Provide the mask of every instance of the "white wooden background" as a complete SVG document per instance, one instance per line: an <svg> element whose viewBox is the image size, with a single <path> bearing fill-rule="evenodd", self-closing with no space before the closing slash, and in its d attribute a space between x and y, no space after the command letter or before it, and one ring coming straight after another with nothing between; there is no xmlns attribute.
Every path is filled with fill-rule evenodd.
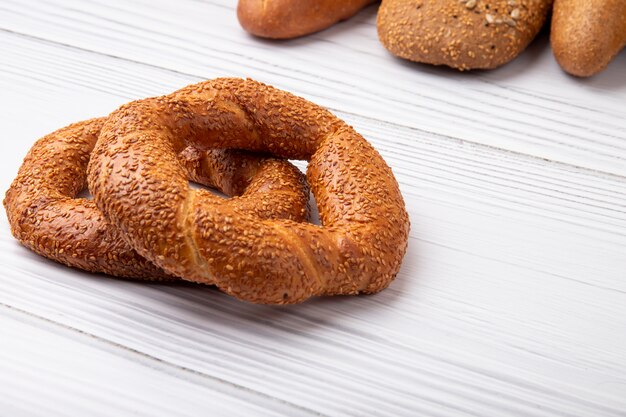
<svg viewBox="0 0 626 417"><path fill-rule="evenodd" d="M12 238L3 212L0 223L0 416L126 416L273 415L296 416L626 416L626 52L616 59L602 75L582 81L562 74L551 54L545 33L515 62L493 72L462 73L400 61L387 54L376 38L374 5L345 23L318 34L294 41L272 42L251 38L237 26L234 0L0 0L0 188L6 191L30 145L40 136L73 121L103 115L130 99L167 93L188 83L219 76L248 76L291 91L326 106L350 123L380 150L400 181L412 221L409 249L399 277L390 288L377 296L321 299L286 308L246 305L206 287L137 284L74 271L29 253Z"/></svg>

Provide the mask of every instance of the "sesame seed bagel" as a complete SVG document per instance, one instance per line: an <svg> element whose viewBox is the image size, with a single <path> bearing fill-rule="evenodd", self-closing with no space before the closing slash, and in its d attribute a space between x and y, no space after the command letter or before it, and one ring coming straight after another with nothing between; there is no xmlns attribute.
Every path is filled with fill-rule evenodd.
<svg viewBox="0 0 626 417"><path fill-rule="evenodd" d="M555 0L553 11L551 33L551 42L554 54L558 62L564 70L573 75L584 77L593 75L603 70L609 63L626 45L626 0Z"/></svg>
<svg viewBox="0 0 626 417"><path fill-rule="evenodd" d="M4 203L13 235L24 245L37 253L60 263L92 272L101 272L120 277L150 280L173 279L161 269L135 252L117 229L106 220L93 201L76 197L86 186L87 164L105 119L99 118L70 125L38 140L28 153L16 178L7 192ZM223 201L223 205L236 212L250 212L263 218L276 217L300 221L308 219L309 189L303 174L295 167L286 161L256 156L246 152L223 150L201 151L189 146L176 157L191 179L204 185L216 188L227 194L242 196ZM137 219L139 224L149 224L150 219ZM127 189L132 195L137 191Z"/></svg>
<svg viewBox="0 0 626 417"><path fill-rule="evenodd" d="M478 69L493 69L510 61L520 54L535 37L543 25L553 1L551 0L383 0L379 10L377 24L379 37L383 45L396 56L413 61L437 65L444 65L461 70Z"/></svg>
<svg viewBox="0 0 626 417"><path fill-rule="evenodd" d="M374 2L376 0L239 0L237 10L239 22L244 29L252 34L261 37L279 39L293 38L319 31L352 16L363 7Z"/></svg>
<svg viewBox="0 0 626 417"><path fill-rule="evenodd" d="M252 80L223 78L192 85L166 96L144 99L124 105L107 119L89 165L89 184L97 204L109 220L122 230L137 251L171 274L193 281L214 283L225 292L248 302L272 304L296 303L317 295L372 293L387 287L398 271L407 246L409 223L404 201L392 172L377 151L352 128L325 109L291 94ZM207 192L189 188L186 173L176 161L176 155L189 145L199 148L234 148L265 152L281 158L309 160L307 178L317 202L322 226L285 220L264 220L249 214L237 213Z"/></svg>

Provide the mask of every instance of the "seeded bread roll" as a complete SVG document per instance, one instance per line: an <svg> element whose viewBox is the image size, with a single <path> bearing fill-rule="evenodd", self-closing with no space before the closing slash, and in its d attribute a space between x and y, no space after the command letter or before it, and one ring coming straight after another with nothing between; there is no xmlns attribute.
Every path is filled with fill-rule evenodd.
<svg viewBox="0 0 626 417"><path fill-rule="evenodd" d="M626 0L556 0L554 4L551 33L551 43L556 59L564 70L573 75L584 77L590 76L602 71L626 44Z"/></svg>
<svg viewBox="0 0 626 417"><path fill-rule="evenodd" d="M252 34L260 37L280 39L294 38L322 30L342 20L348 19L365 6L374 2L376 0L239 0L238 7L238 18L243 28Z"/></svg>
<svg viewBox="0 0 626 417"><path fill-rule="evenodd" d="M413 61L437 65L444 65L461 70L478 69L492 69L509 62L525 49L542 27L552 4L551 0L383 0L378 15L378 32L380 40L387 49L396 56Z"/></svg>

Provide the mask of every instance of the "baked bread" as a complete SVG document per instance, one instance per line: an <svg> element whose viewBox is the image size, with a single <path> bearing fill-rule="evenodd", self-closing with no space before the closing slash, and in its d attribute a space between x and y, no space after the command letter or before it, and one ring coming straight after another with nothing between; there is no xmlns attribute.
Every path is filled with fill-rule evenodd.
<svg viewBox="0 0 626 417"><path fill-rule="evenodd" d="M267 38L282 39L294 38L322 30L342 20L348 19L363 7L374 2L376 0L239 0L237 11L239 22L244 29L254 35Z"/></svg>
<svg viewBox="0 0 626 417"><path fill-rule="evenodd" d="M136 253L117 229L107 222L92 200L76 197L86 186L87 164L105 119L101 118L77 123L56 131L38 140L31 149L6 195L4 203L13 235L24 245L39 254L66 265L92 272L101 272L120 277L150 280L173 279L164 271ZM223 202L224 206L239 212L250 212L262 218L274 217L302 221L308 218L309 190L303 174L287 161L254 155L243 151L221 150L200 151L188 146L176 156L177 162L193 181L216 188L229 195L242 195ZM151 222L145 218L138 220L142 224Z"/></svg>
<svg viewBox="0 0 626 417"><path fill-rule="evenodd" d="M555 57L563 69L573 75L584 77L593 75L603 70L608 64L626 45L626 0L555 0L553 11L551 33L551 42Z"/></svg>
<svg viewBox="0 0 626 417"><path fill-rule="evenodd" d="M191 281L214 284L227 293L249 302L273 304L297 303L316 295L372 293L386 288L396 275L407 247L409 223L404 201L391 170L373 147L353 129L325 109L296 96L251 80L227 78L199 83L165 96L140 100L125 105L110 115L103 128L89 165L89 186L99 209L120 230L139 253L170 273ZM280 158L309 160L307 178L317 202L322 226L285 220L264 220L249 214L237 213L207 191L189 189L187 174L176 161L176 154L190 145L200 149L229 147L269 153Z"/></svg>
<svg viewBox="0 0 626 417"><path fill-rule="evenodd" d="M395 56L417 62L447 66L461 70L478 69L493 69L510 61L520 54L535 37L545 21L553 0L383 0L379 10L377 24L379 37L383 45Z"/></svg>

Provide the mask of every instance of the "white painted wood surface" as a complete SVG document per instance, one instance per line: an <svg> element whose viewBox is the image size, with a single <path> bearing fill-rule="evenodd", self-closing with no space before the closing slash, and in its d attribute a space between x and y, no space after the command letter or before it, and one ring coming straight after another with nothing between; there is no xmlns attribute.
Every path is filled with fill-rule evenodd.
<svg viewBox="0 0 626 417"><path fill-rule="evenodd" d="M401 272L391 288L373 297L316 299L302 305L283 308L242 304L209 288L186 285L145 285L77 272L31 254L11 237L4 213L0 222L0 416L102 415L193 416L204 415L457 416L626 416L626 53L619 56L603 74L585 81L563 75L552 57L545 33L515 62L493 72L460 73L394 60L376 41L374 5L347 22L310 37L286 42L269 42L248 37L237 25L234 0L133 0L1 0L0 5L0 112L1 118L0 189L7 189L29 147L39 136L74 121L106 114L128 100L169 92L188 83L224 75L249 76L301 95L328 107L352 124L381 151L399 180L412 220L410 246Z"/></svg>

